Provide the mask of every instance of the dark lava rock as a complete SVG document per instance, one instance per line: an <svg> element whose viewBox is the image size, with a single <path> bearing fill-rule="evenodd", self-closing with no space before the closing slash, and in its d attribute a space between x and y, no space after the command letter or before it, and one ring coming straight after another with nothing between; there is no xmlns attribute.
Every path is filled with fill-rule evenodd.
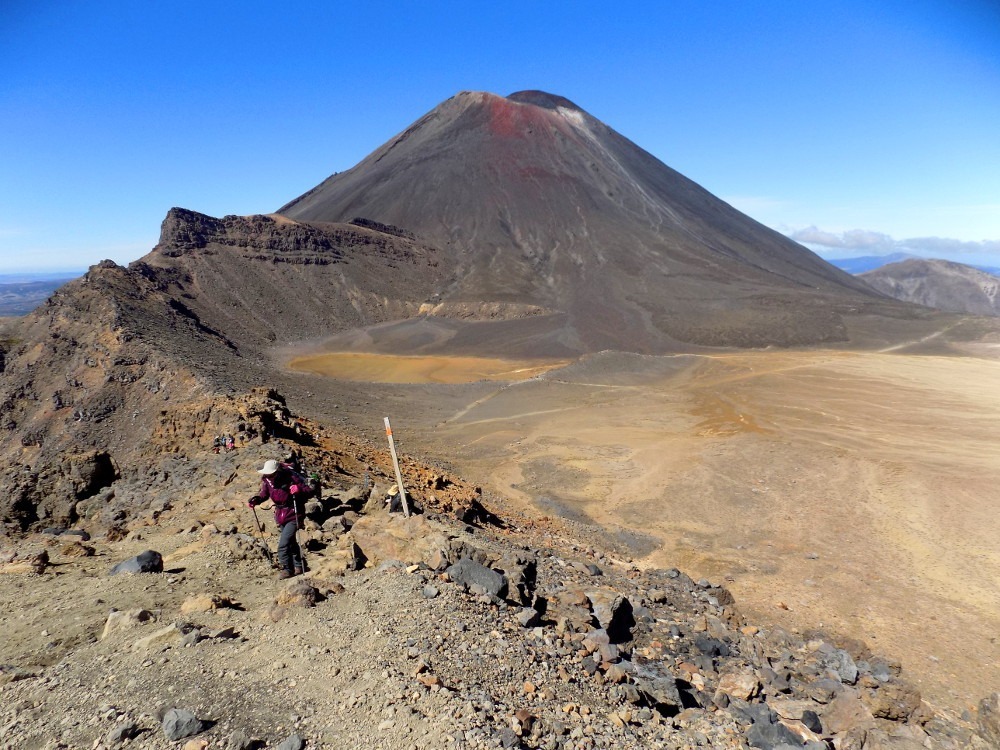
<svg viewBox="0 0 1000 750"><path fill-rule="evenodd" d="M124 743L128 740L137 737L140 732L139 725L134 721L126 719L119 724L107 733L105 740L106 744L112 746Z"/></svg>
<svg viewBox="0 0 1000 750"><path fill-rule="evenodd" d="M636 686L649 705L666 715L673 715L680 711L683 706L682 699L675 679L670 677L636 681Z"/></svg>
<svg viewBox="0 0 1000 750"><path fill-rule="evenodd" d="M497 565L498 569L502 570L508 581L507 592L508 599L514 603L524 606L531 604L534 597L537 575L537 562L533 559L522 557L509 557L500 561Z"/></svg>
<svg viewBox="0 0 1000 750"><path fill-rule="evenodd" d="M819 703L830 703L843 689L841 683L830 679L820 679L808 684L805 693L808 697Z"/></svg>
<svg viewBox="0 0 1000 750"><path fill-rule="evenodd" d="M852 685L857 682L859 671L852 657L844 649L834 649L827 657L824 661L824 665L829 669L836 672L841 681L846 684Z"/></svg>
<svg viewBox="0 0 1000 750"><path fill-rule="evenodd" d="M248 737L244 732L237 730L230 737L227 744L225 746L226 750L258 750L266 746L263 741Z"/></svg>
<svg viewBox="0 0 1000 750"><path fill-rule="evenodd" d="M762 667L761 674L765 683L778 692L788 692L791 688L787 673L780 674L769 667Z"/></svg>
<svg viewBox="0 0 1000 750"><path fill-rule="evenodd" d="M278 745L275 750L302 750L305 746L305 741L297 734L293 734Z"/></svg>
<svg viewBox="0 0 1000 750"><path fill-rule="evenodd" d="M516 618L522 627L529 628L537 626L540 622L540 617L538 611L530 606L522 609L516 616Z"/></svg>
<svg viewBox="0 0 1000 750"><path fill-rule="evenodd" d="M815 711L809 710L804 710L801 719L802 724L808 729L816 734L822 734L822 725L819 716Z"/></svg>
<svg viewBox="0 0 1000 750"><path fill-rule="evenodd" d="M695 645L705 656L714 657L719 656L728 657L730 654L730 650L727 644L720 640L703 635L699 635L695 640Z"/></svg>
<svg viewBox="0 0 1000 750"><path fill-rule="evenodd" d="M175 708L167 711L162 722L163 731L168 740L175 741L197 734L204 728L204 723L188 710Z"/></svg>
<svg viewBox="0 0 1000 750"><path fill-rule="evenodd" d="M632 639L632 629L636 624L633 614L633 608L631 602L624 596L618 592L606 589L587 591L586 596L590 603L593 615L599 627L604 629L608 634L611 643L623 643Z"/></svg>
<svg viewBox="0 0 1000 750"><path fill-rule="evenodd" d="M124 573L130 574L145 573L159 573L163 572L163 560L159 552L148 550L137 556L119 563L112 568L109 574L113 576Z"/></svg>
<svg viewBox="0 0 1000 750"><path fill-rule="evenodd" d="M500 735L501 744L503 748L517 748L522 746L520 740L514 732L509 728L505 728Z"/></svg>
<svg viewBox="0 0 1000 750"><path fill-rule="evenodd" d="M1000 747L1000 693L994 693L979 703L978 722L980 734L995 747Z"/></svg>
<svg viewBox="0 0 1000 750"><path fill-rule="evenodd" d="M793 732L781 723L755 722L747 733L747 741L750 746L764 750L775 750L784 745L796 748L802 747L802 740Z"/></svg>
<svg viewBox="0 0 1000 750"><path fill-rule="evenodd" d="M463 558L448 568L446 572L451 580L476 593L481 593L500 598L505 594L507 587L507 578L502 574L497 572L468 558Z"/></svg>
<svg viewBox="0 0 1000 750"><path fill-rule="evenodd" d="M731 698L730 705L730 710L737 718L742 719L745 723L756 724L773 724L777 722L778 717L776 712L765 703L749 703L740 699Z"/></svg>

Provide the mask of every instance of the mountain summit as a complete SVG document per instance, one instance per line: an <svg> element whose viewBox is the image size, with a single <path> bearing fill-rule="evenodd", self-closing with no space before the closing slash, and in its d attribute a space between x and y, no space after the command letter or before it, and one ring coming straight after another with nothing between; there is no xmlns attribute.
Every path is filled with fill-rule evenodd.
<svg viewBox="0 0 1000 750"><path fill-rule="evenodd" d="M791 344L845 339L846 333L838 312L877 303L868 288L788 238L759 224L669 167L563 97L539 91L523 91L504 97L482 92L463 92L447 100L351 169L335 175L278 210L289 219L308 222L348 221L361 217L405 228L446 253L452 276L440 291L441 301L526 303L565 317L562 340L585 350L605 348L658 351L680 342L736 345Z"/></svg>

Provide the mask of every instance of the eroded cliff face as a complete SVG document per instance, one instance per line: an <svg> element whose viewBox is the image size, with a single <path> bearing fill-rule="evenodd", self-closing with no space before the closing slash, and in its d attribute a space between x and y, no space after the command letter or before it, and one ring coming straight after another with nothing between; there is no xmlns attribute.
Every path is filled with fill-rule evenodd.
<svg viewBox="0 0 1000 750"><path fill-rule="evenodd" d="M162 223L160 241L153 251L167 257L177 257L192 251L217 251L222 248L239 248L242 257L281 263L305 265L324 265L346 261L353 247L362 246L370 248L371 253L411 260L420 252L415 237L411 234L390 226L363 220L351 225L328 224L323 226L295 222L279 216L254 215L250 216L229 215L220 219L181 208L172 208Z"/></svg>
<svg viewBox="0 0 1000 750"><path fill-rule="evenodd" d="M262 216L214 218L181 209L172 209L164 222L159 245L141 262L172 296L191 309L213 329L223 330L244 349L270 346L276 343L327 336L337 331L416 315L423 303L430 301L446 282L446 269L439 261L438 251L396 228L369 222L354 224L303 224L280 217Z"/></svg>

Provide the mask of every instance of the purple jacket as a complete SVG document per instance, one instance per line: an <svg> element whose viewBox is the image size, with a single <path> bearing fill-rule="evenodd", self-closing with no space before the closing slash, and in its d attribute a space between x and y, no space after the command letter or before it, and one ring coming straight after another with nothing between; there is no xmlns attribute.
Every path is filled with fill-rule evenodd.
<svg viewBox="0 0 1000 750"><path fill-rule="evenodd" d="M297 521L295 505L294 500L296 496L303 498L308 494L310 489L307 481L282 467L275 474L268 476L263 476L261 486L258 495L260 502L270 499L274 504L275 521L279 527L291 521Z"/></svg>

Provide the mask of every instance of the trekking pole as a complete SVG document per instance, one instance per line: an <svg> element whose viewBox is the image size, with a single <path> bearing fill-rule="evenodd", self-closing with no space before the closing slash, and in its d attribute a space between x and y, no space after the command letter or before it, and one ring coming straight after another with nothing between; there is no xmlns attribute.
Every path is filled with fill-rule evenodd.
<svg viewBox="0 0 1000 750"><path fill-rule="evenodd" d="M297 499L293 495L294 522L295 526L295 542L299 549L299 554L302 566L303 573L307 572L306 555L305 557L304 545L299 543L299 532L300 528L299 521L299 504Z"/></svg>
<svg viewBox="0 0 1000 750"><path fill-rule="evenodd" d="M272 568L276 568L276 564L270 549L263 536L263 528L256 513L255 507L251 506L251 510L255 519L255 525L257 529L260 544L264 551L269 561Z"/></svg>
<svg viewBox="0 0 1000 750"><path fill-rule="evenodd" d="M391 428L389 418L385 416L384 422L389 445L394 468L396 481L399 491L405 518L409 518L410 515L406 493L403 483Z"/></svg>

